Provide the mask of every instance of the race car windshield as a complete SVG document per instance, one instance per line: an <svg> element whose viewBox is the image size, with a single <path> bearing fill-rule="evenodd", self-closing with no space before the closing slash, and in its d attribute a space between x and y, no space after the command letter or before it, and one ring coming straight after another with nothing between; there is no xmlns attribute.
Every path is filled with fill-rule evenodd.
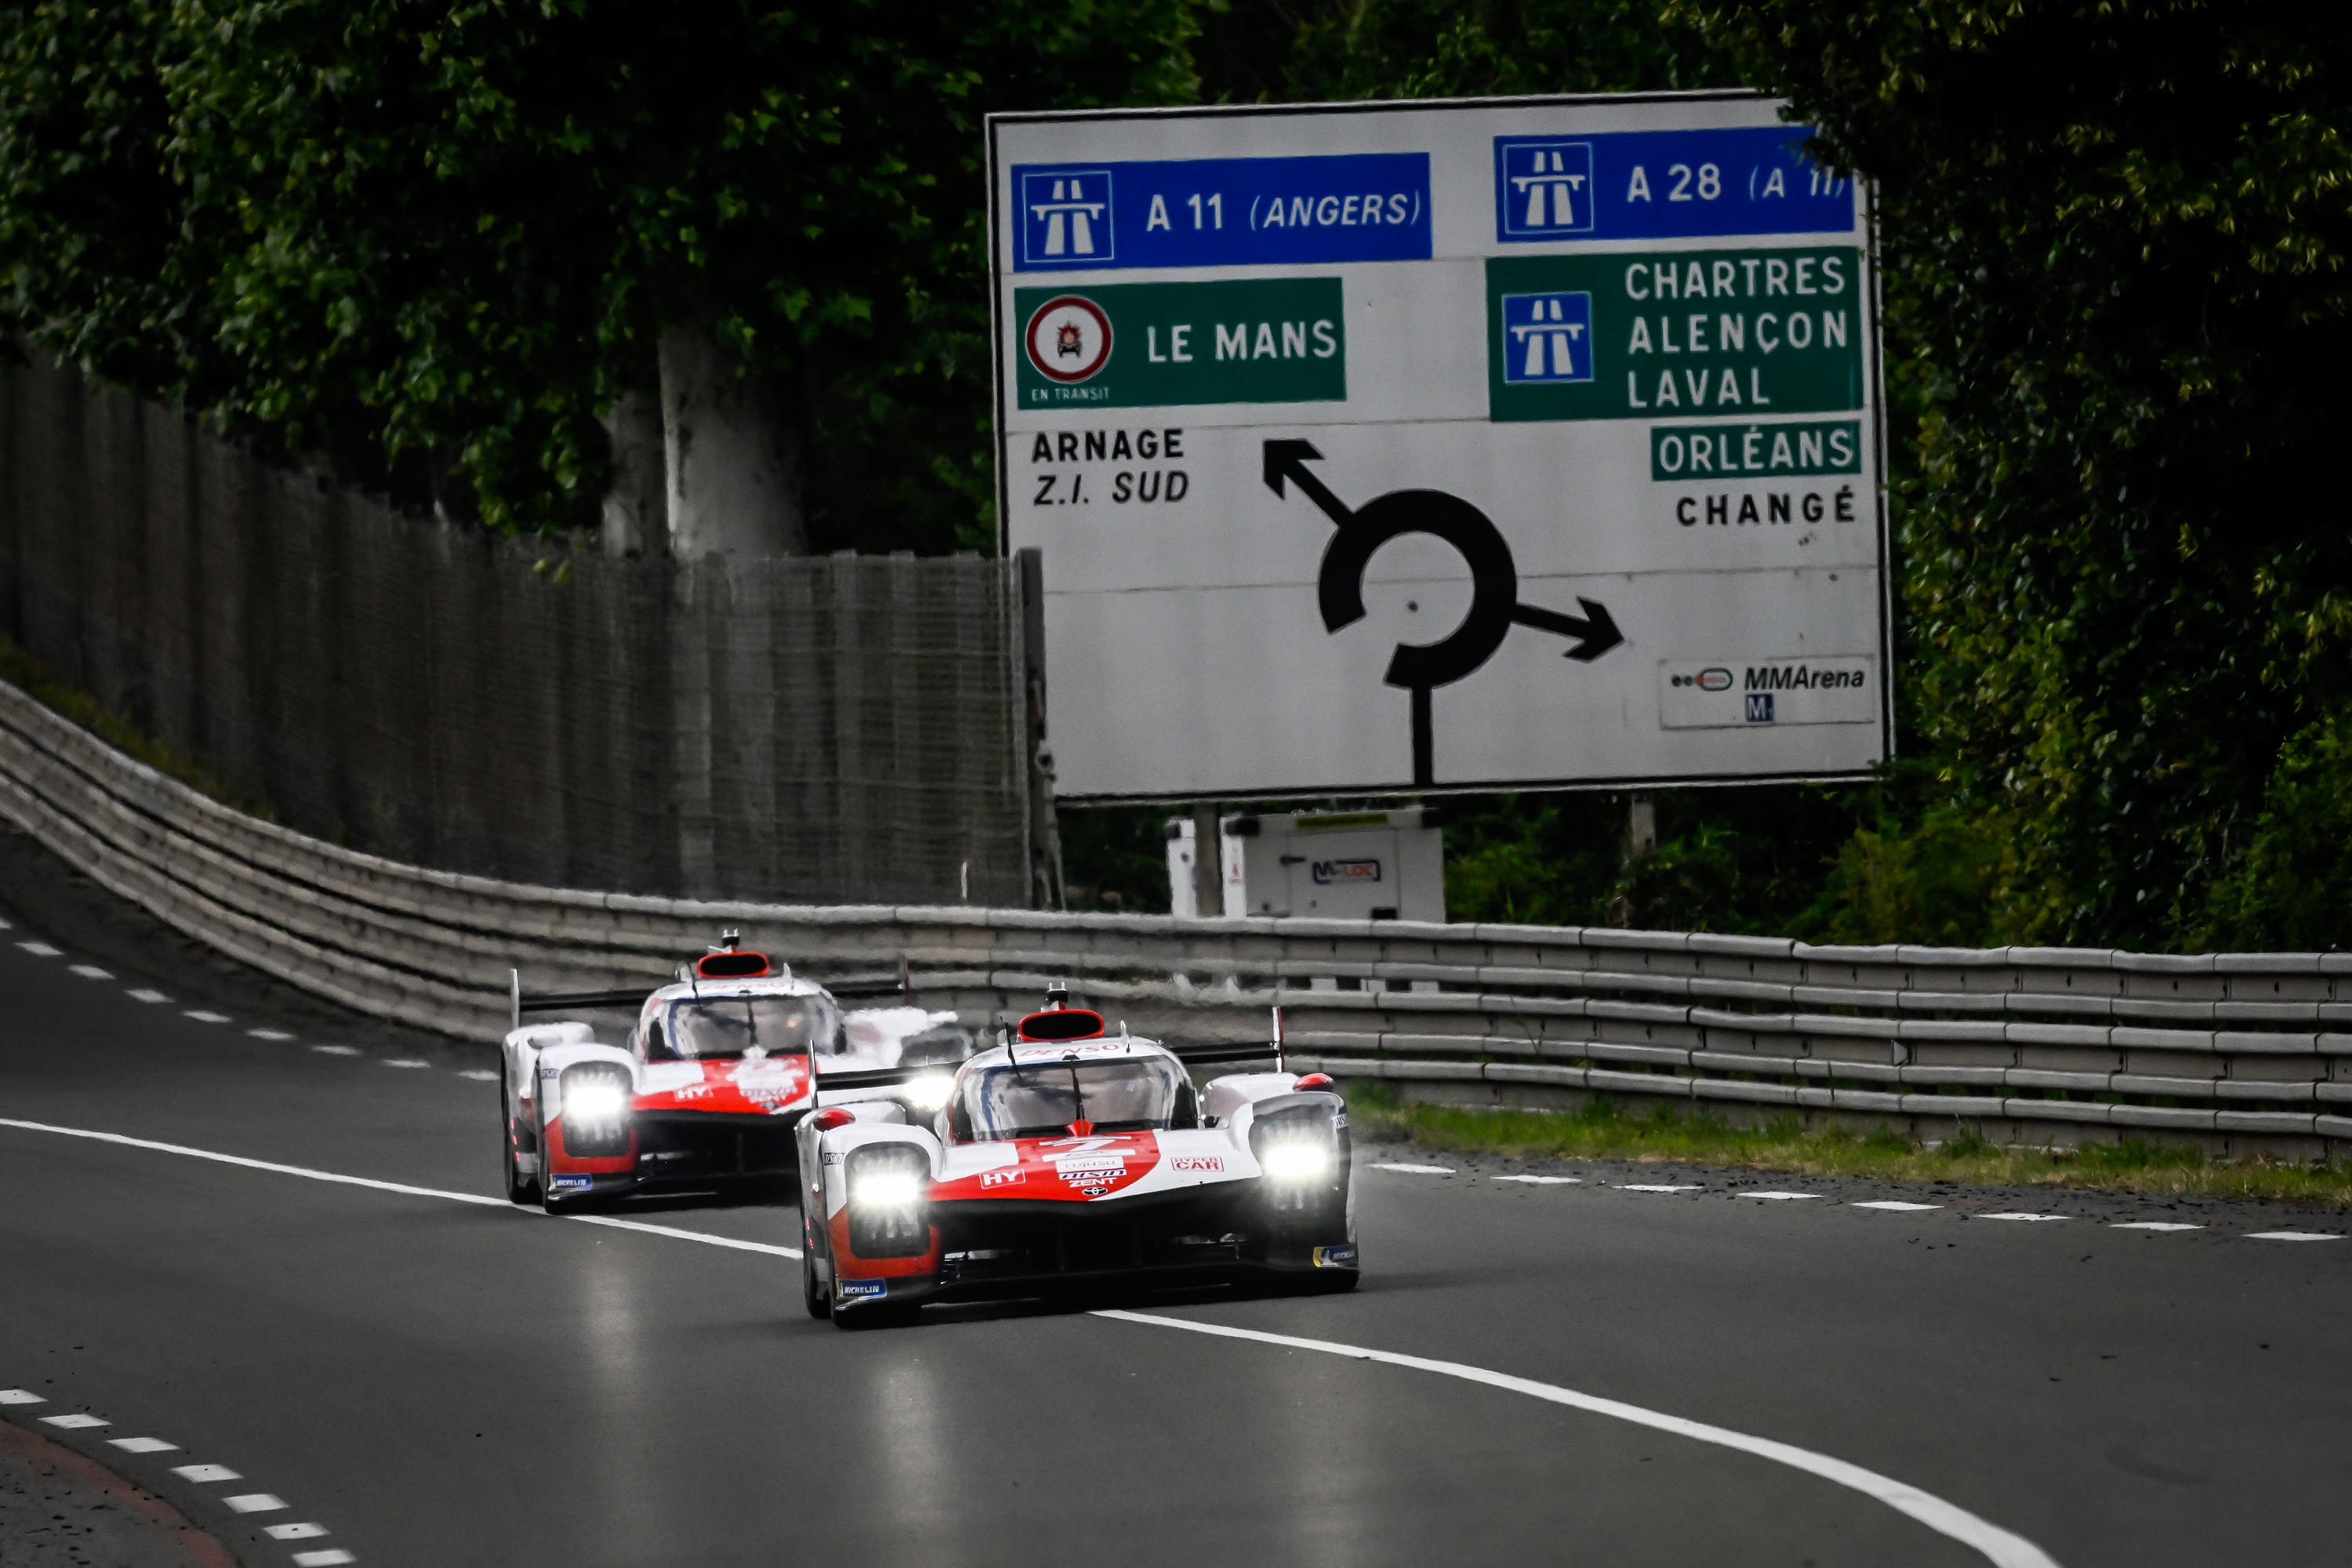
<svg viewBox="0 0 2352 1568"><path fill-rule="evenodd" d="M1165 1058L1147 1058L1076 1064L1050 1060L990 1068L967 1074L954 1118L959 1134L981 1141L1061 1134L1076 1121L1089 1121L1097 1132L1158 1131L1172 1126L1185 1086L1181 1071Z"/></svg>
<svg viewBox="0 0 2352 1568"><path fill-rule="evenodd" d="M681 1059L722 1059L741 1058L755 1047L770 1055L807 1053L824 1034L819 1004L810 997L773 995L706 995L675 1005L671 1011L668 1035L671 1050Z"/></svg>

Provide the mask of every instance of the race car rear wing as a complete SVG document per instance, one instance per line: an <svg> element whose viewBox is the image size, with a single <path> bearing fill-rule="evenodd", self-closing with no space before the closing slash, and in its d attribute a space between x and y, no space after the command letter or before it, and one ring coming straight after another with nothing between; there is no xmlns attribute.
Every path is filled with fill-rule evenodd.
<svg viewBox="0 0 2352 1568"><path fill-rule="evenodd" d="M819 1071L816 1088L820 1098L825 1093L901 1086L921 1077L936 1075L943 1069L937 1062L908 1067L835 1072ZM1235 1061L1280 1060L1280 1048L1276 1043L1214 1043L1183 1044L1157 1041L1186 1065Z"/></svg>
<svg viewBox="0 0 2352 1568"><path fill-rule="evenodd" d="M637 1009L657 986L643 985L633 989L560 994L525 996L521 989L519 969L509 968L510 1028L520 1028L523 1014L604 1008ZM902 955L897 979L877 978L851 980L824 987L835 999L893 995L910 998L914 988L910 967Z"/></svg>

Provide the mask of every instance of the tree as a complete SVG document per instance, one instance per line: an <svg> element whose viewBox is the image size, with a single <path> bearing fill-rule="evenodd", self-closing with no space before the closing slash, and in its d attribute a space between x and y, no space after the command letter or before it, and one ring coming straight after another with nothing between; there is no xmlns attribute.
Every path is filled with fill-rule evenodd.
<svg viewBox="0 0 2352 1568"><path fill-rule="evenodd" d="M324 451L341 470L515 527L588 522L604 497L609 438L598 415L657 389L665 357L697 384L665 405L714 437L764 452L785 540L802 524L796 453L815 454L818 495L887 495L929 467L879 456L862 432L935 415L986 384L982 117L991 107L1166 100L1185 94L1183 0L784 6L499 0L354 7L313 0L136 0L127 6L36 5L0 21L0 253L16 323L110 377L218 415L293 451Z"/></svg>

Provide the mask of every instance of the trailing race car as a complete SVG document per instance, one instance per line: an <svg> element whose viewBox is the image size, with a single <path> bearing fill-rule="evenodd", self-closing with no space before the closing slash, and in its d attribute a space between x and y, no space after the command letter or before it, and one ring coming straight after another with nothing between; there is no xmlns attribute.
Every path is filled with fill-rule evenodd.
<svg viewBox="0 0 2352 1568"><path fill-rule="evenodd" d="M981 1050L961 1065L946 1102L925 1126L895 1101L828 1105L799 1124L804 1296L807 1311L846 1327L905 1315L927 1300L1030 1295L1118 1280L1272 1279L1305 1289L1349 1289L1360 1277L1346 1105L1328 1076L1276 1070L1215 1078L1197 1095L1186 1062L1279 1058L1279 1017L1275 1045L1178 1047L1107 1031L1099 1013L1070 1007L1058 989L999 1047ZM895 1073L846 1074L841 1087L889 1082Z"/></svg>
<svg viewBox="0 0 2352 1568"><path fill-rule="evenodd" d="M538 1199L551 1211L593 1196L708 1188L728 1180L786 1178L794 1167L793 1127L814 1106L820 1079L839 1070L894 1071L891 1087L864 1092L891 1094L928 1110L945 1102L954 1066L971 1053L974 1039L947 1014L898 1005L845 1014L835 994L756 952L740 950L731 932L723 945L680 967L677 982L654 989L525 999L513 979L513 1027L504 1040L501 1098L506 1194L512 1202ZM524 1013L627 1008L637 1014L625 1046L600 1043L586 1021L523 1025ZM898 984L856 987L865 993L905 990Z"/></svg>

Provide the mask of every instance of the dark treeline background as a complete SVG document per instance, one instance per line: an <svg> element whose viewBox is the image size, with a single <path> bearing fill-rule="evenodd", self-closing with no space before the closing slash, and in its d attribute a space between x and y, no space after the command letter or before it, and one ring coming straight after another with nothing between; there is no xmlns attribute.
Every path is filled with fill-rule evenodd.
<svg viewBox="0 0 2352 1568"><path fill-rule="evenodd" d="M1854 940L2309 948L2344 943L2352 911L2352 552L2342 475L2352 316L2352 8L2244 0L2059 0L2012 8L1935 0L1005 0L812 7L575 0L362 7L291 0L124 0L0 9L0 308L11 328L110 378L407 503L496 528L562 533L593 528L609 460L598 416L643 379L660 322L701 311L751 367L790 380L811 427L810 532L815 549L991 547L982 116L992 109L1748 86L1790 96L1833 160L1877 182L1885 250L1903 760L1870 786L1666 792L1656 853L1628 867L1621 800L1576 795L1458 802L1448 898L1456 918L1642 923ZM1159 811L1065 813L1073 892L1084 902L1165 907Z"/></svg>

